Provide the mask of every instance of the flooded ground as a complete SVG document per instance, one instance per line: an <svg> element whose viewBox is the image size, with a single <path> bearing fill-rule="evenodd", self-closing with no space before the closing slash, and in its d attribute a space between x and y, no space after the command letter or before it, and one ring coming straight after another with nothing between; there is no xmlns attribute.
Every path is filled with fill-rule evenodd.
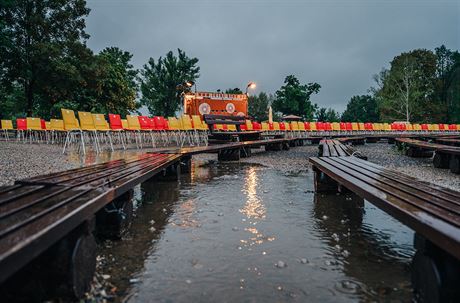
<svg viewBox="0 0 460 303"><path fill-rule="evenodd" d="M345 302L389 301L406 302L411 300L409 265L413 250L412 242L413 232L371 205L352 195L316 195L313 191L313 176L312 172L287 173L255 164L227 163L212 161L194 161L191 175L181 177L180 182L147 182L135 189L136 215L129 233L123 240L100 245L101 270L117 288L117 301L140 302Z"/></svg>

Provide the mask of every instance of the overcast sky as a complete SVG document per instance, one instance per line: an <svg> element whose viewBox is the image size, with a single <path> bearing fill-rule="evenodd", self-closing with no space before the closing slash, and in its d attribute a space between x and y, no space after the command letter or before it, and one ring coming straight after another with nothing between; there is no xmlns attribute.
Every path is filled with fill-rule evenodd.
<svg viewBox="0 0 460 303"><path fill-rule="evenodd" d="M134 67L141 68L151 56L156 59L171 50L182 49L191 57L198 57L201 70L197 84L199 90L212 91L234 87L245 88L247 81L255 81L258 86L256 92L263 91L274 93L283 83L285 76L292 74L298 77L302 83L317 82L322 86L320 93L312 98L318 105L343 111L350 97L357 94L365 94L373 83L372 76L388 65L392 58L402 52L417 48L433 49L443 44L452 49L460 49L460 0L334 0L303 1L297 0L210 0L206 1L111 0L88 0L88 6L92 9L87 21L87 31L91 36L87 45L97 52L107 46L117 46L132 53Z"/></svg>

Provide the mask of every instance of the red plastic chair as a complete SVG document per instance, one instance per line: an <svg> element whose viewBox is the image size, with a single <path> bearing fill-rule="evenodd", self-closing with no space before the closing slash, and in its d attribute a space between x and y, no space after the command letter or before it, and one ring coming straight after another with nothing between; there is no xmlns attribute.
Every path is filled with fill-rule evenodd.
<svg viewBox="0 0 460 303"><path fill-rule="evenodd" d="M448 125L449 130L452 131L456 131L457 129L457 125L455 124L452 124Z"/></svg>
<svg viewBox="0 0 460 303"><path fill-rule="evenodd" d="M110 128L113 130L123 130L122 122L121 119L120 115L116 114L109 114L109 120Z"/></svg>
<svg viewBox="0 0 460 303"><path fill-rule="evenodd" d="M154 118L148 118L149 125L151 130L155 130L156 128L156 126Z"/></svg>
<svg viewBox="0 0 460 303"><path fill-rule="evenodd" d="M422 130L426 130L427 131L429 129L427 124L421 124L421 128Z"/></svg>
<svg viewBox="0 0 460 303"><path fill-rule="evenodd" d="M439 126L439 130L445 130L445 125L443 124L438 124Z"/></svg>
<svg viewBox="0 0 460 303"><path fill-rule="evenodd" d="M348 131L352 131L353 130L352 125L352 123L350 122L346 122L346 130Z"/></svg>
<svg viewBox="0 0 460 303"><path fill-rule="evenodd" d="M44 130L46 130L46 124L44 119L41 119L40 121L41 125L41 129Z"/></svg>
<svg viewBox="0 0 460 303"><path fill-rule="evenodd" d="M373 130L373 126L372 123L365 123L364 126L365 130Z"/></svg>
<svg viewBox="0 0 460 303"><path fill-rule="evenodd" d="M274 130L274 126L273 123L269 123L269 128L270 130Z"/></svg>
<svg viewBox="0 0 460 303"><path fill-rule="evenodd" d="M146 116L138 116L139 123L142 130L149 130L153 129L151 127L149 118Z"/></svg>
<svg viewBox="0 0 460 303"><path fill-rule="evenodd" d="M340 122L340 130L342 131L346 131L347 130L346 123L344 122Z"/></svg>
<svg viewBox="0 0 460 303"><path fill-rule="evenodd" d="M325 126L323 122L316 122L316 129L319 131L323 131L325 130Z"/></svg>
<svg viewBox="0 0 460 303"><path fill-rule="evenodd" d="M167 126L167 121L164 117L160 116L155 116L153 117L155 128L155 130L165 130L167 129L166 124Z"/></svg>
<svg viewBox="0 0 460 303"><path fill-rule="evenodd" d="M27 120L24 118L19 118L17 119L16 120L16 126L17 130L27 130Z"/></svg>
<svg viewBox="0 0 460 303"><path fill-rule="evenodd" d="M246 124L242 124L241 126L240 124L240 129L243 131L247 131L247 127Z"/></svg>
<svg viewBox="0 0 460 303"><path fill-rule="evenodd" d="M256 122L252 122L253 128L255 130L261 130L262 128L260 123Z"/></svg>
<svg viewBox="0 0 460 303"><path fill-rule="evenodd" d="M326 122L324 123L325 127L325 130L330 131L332 130L332 124L330 122Z"/></svg>
<svg viewBox="0 0 460 303"><path fill-rule="evenodd" d="M311 130L310 126L310 122L304 122L305 131L306 130Z"/></svg>
<svg viewBox="0 0 460 303"><path fill-rule="evenodd" d="M286 129L286 124L283 122L281 122L279 123L280 129L281 130L285 131Z"/></svg>

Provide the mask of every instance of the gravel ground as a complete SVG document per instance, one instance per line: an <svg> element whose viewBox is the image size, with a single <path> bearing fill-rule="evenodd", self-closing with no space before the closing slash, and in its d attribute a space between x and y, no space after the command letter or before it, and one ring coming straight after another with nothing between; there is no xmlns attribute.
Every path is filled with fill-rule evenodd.
<svg viewBox="0 0 460 303"><path fill-rule="evenodd" d="M460 175L451 173L449 169L442 169L434 168L432 162L432 158L412 158L405 156L402 152L397 150L396 146L386 143L372 143L353 147L368 157L368 161L369 161L414 177L419 179L455 190L460 192Z"/></svg>

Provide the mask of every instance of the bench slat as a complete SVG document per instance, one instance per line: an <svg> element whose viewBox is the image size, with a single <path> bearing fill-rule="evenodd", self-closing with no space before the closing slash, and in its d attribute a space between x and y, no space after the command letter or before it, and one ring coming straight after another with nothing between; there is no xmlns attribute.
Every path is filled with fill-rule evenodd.
<svg viewBox="0 0 460 303"><path fill-rule="evenodd" d="M460 205L460 193L449 189L444 187L439 186L435 184L422 181L413 177L388 169L382 167L376 164L357 158L345 158L344 161L350 162L356 165L374 172L380 175L385 177L396 178L401 182L408 184L414 184L417 189L427 193L431 193L436 192L436 196L437 195L454 202L458 205Z"/></svg>
<svg viewBox="0 0 460 303"><path fill-rule="evenodd" d="M377 188L373 185L351 175L346 171L344 171L325 161L333 161L334 158L323 158L313 157L309 159L313 165L325 173L330 177L365 199L374 204L414 230L418 232L431 241L440 247L454 255L456 258L460 259L460 228L445 220L424 211L412 204L403 201L393 196L391 192L384 191Z"/></svg>

